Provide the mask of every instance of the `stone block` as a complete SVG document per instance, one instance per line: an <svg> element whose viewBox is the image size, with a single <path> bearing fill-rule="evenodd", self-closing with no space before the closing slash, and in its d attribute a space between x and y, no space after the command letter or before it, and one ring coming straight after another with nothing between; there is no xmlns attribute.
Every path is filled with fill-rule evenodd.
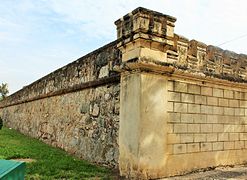
<svg viewBox="0 0 247 180"><path fill-rule="evenodd" d="M245 114L245 109L243 108L235 108L235 114L234 112L235 116L244 116Z"/></svg>
<svg viewBox="0 0 247 180"><path fill-rule="evenodd" d="M199 152L200 150L200 148L199 143L190 143L192 144L187 144L187 151L188 153Z"/></svg>
<svg viewBox="0 0 247 180"><path fill-rule="evenodd" d="M206 141L209 142L216 142L218 138L216 137L218 137L217 133L210 133L206 135Z"/></svg>
<svg viewBox="0 0 247 180"><path fill-rule="evenodd" d="M229 115L233 116L235 112L234 109L235 108L232 108L224 107L224 115Z"/></svg>
<svg viewBox="0 0 247 180"><path fill-rule="evenodd" d="M187 124L174 124L174 132L177 133L186 133L187 131Z"/></svg>
<svg viewBox="0 0 247 180"><path fill-rule="evenodd" d="M194 120L193 114L186 114L182 113L181 116L181 122L184 123L193 123L193 118Z"/></svg>
<svg viewBox="0 0 247 180"><path fill-rule="evenodd" d="M240 107L243 108L247 108L247 101L240 101Z"/></svg>
<svg viewBox="0 0 247 180"><path fill-rule="evenodd" d="M245 109L245 116L247 116L247 109Z"/></svg>
<svg viewBox="0 0 247 180"><path fill-rule="evenodd" d="M218 97L223 97L223 89L221 89L213 88L213 96Z"/></svg>
<svg viewBox="0 0 247 180"><path fill-rule="evenodd" d="M99 115L100 109L98 105L99 104L94 104L92 108L91 107L91 112L92 116L97 117Z"/></svg>
<svg viewBox="0 0 247 180"><path fill-rule="evenodd" d="M240 117L238 116L234 116L233 118L234 122L232 123L236 124L240 124Z"/></svg>
<svg viewBox="0 0 247 180"><path fill-rule="evenodd" d="M218 98L216 97L207 97L207 104L210 105L217 106L218 104Z"/></svg>
<svg viewBox="0 0 247 180"><path fill-rule="evenodd" d="M213 151L218 151L223 150L223 142L215 142L211 144L213 145Z"/></svg>
<svg viewBox="0 0 247 180"><path fill-rule="evenodd" d="M239 133L229 133L229 140L232 141L238 141L239 139Z"/></svg>
<svg viewBox="0 0 247 180"><path fill-rule="evenodd" d="M208 134L194 134L194 142L206 142L206 135ZM217 140L217 135L216 138Z"/></svg>
<svg viewBox="0 0 247 180"><path fill-rule="evenodd" d="M195 98L194 95L190 94L188 94L182 93L181 96L181 102L194 103L195 102Z"/></svg>
<svg viewBox="0 0 247 180"><path fill-rule="evenodd" d="M173 112L174 110L174 103L172 102L168 102L167 105L167 111L169 112Z"/></svg>
<svg viewBox="0 0 247 180"><path fill-rule="evenodd" d="M181 138L180 136L181 140L181 143L188 143L193 142L193 136L194 138L193 134L181 134Z"/></svg>
<svg viewBox="0 0 247 180"><path fill-rule="evenodd" d="M231 90L224 90L224 98L233 98L233 91Z"/></svg>
<svg viewBox="0 0 247 180"><path fill-rule="evenodd" d="M186 83L176 81L174 87L174 91L179 92L185 92L186 94L187 90L188 87Z"/></svg>
<svg viewBox="0 0 247 180"><path fill-rule="evenodd" d="M234 149L244 149L245 147L245 141L235 141L235 145Z"/></svg>
<svg viewBox="0 0 247 180"><path fill-rule="evenodd" d="M201 143L201 151L203 152L208 151L212 151L213 147L212 149L212 143Z"/></svg>
<svg viewBox="0 0 247 180"><path fill-rule="evenodd" d="M199 85L197 85L189 84L188 87L188 93L195 94L200 94L201 89Z"/></svg>
<svg viewBox="0 0 247 180"><path fill-rule="evenodd" d="M233 142L224 142L224 150L227 150L234 149L235 143Z"/></svg>
<svg viewBox="0 0 247 180"><path fill-rule="evenodd" d="M214 115L207 115L207 123L218 123L218 117L220 116Z"/></svg>
<svg viewBox="0 0 247 180"><path fill-rule="evenodd" d="M235 132L235 130L234 125L224 124L224 132Z"/></svg>
<svg viewBox="0 0 247 180"><path fill-rule="evenodd" d="M229 116L221 115L223 116L219 116L218 121L218 123L223 124L227 124L228 123L227 118L228 120Z"/></svg>
<svg viewBox="0 0 247 180"><path fill-rule="evenodd" d="M247 124L247 117L240 117L240 124Z"/></svg>
<svg viewBox="0 0 247 180"><path fill-rule="evenodd" d="M229 133L219 133L218 136L218 141L229 141Z"/></svg>
<svg viewBox="0 0 247 180"><path fill-rule="evenodd" d="M207 117L207 115L205 114L194 114L193 119L194 117L194 123L206 123Z"/></svg>
<svg viewBox="0 0 247 180"><path fill-rule="evenodd" d="M234 132L240 132L238 133L242 132L245 132L245 126L244 125L236 124L238 125L233 125L234 129Z"/></svg>
<svg viewBox="0 0 247 180"><path fill-rule="evenodd" d="M213 106L201 105L201 113L204 114L213 114Z"/></svg>
<svg viewBox="0 0 247 180"><path fill-rule="evenodd" d="M229 105L229 100L224 98L223 100L223 98L219 98L219 106L228 107Z"/></svg>
<svg viewBox="0 0 247 180"><path fill-rule="evenodd" d="M224 116L219 116L218 121L218 123L227 124L234 124L239 123L238 118L237 118L233 116L222 115Z"/></svg>
<svg viewBox="0 0 247 180"><path fill-rule="evenodd" d="M206 96L196 95L195 96L195 103L198 104L207 104L207 100Z"/></svg>
<svg viewBox="0 0 247 180"><path fill-rule="evenodd" d="M188 112L191 113L195 113L199 114L200 112L200 108L201 110L200 106L202 105L192 104L188 104Z"/></svg>
<svg viewBox="0 0 247 180"><path fill-rule="evenodd" d="M239 100L230 99L229 102L229 107L239 107Z"/></svg>
<svg viewBox="0 0 247 180"><path fill-rule="evenodd" d="M176 123L180 122L180 117L181 117L180 113L175 113L172 112L168 113L168 122L176 122Z"/></svg>
<svg viewBox="0 0 247 180"><path fill-rule="evenodd" d="M109 66L107 65L105 66L104 66L100 69L99 78L103 78L108 76L109 74Z"/></svg>
<svg viewBox="0 0 247 180"><path fill-rule="evenodd" d="M187 104L185 103L176 103L175 101L174 106L174 112L187 112Z"/></svg>
<svg viewBox="0 0 247 180"><path fill-rule="evenodd" d="M201 132L203 133L207 133L212 132L212 124L201 124Z"/></svg>
<svg viewBox="0 0 247 180"><path fill-rule="evenodd" d="M179 154L186 153L186 144L174 144L173 147L173 153L175 154Z"/></svg>
<svg viewBox="0 0 247 180"><path fill-rule="evenodd" d="M200 131L200 124L188 124L188 133L199 133Z"/></svg>
<svg viewBox="0 0 247 180"><path fill-rule="evenodd" d="M243 92L235 91L234 94L234 99L239 99L244 100L245 98L245 93Z"/></svg>
<svg viewBox="0 0 247 180"><path fill-rule="evenodd" d="M212 91L213 92L211 87L201 87L201 95L212 96L213 95Z"/></svg>
<svg viewBox="0 0 247 180"><path fill-rule="evenodd" d="M221 107L214 106L213 109L213 114L219 115L223 115L224 113L224 109L225 108Z"/></svg>
<svg viewBox="0 0 247 180"><path fill-rule="evenodd" d="M244 94L244 100L247 100L247 92L243 92Z"/></svg>
<svg viewBox="0 0 247 180"><path fill-rule="evenodd" d="M168 81L167 86L168 91L174 91L174 81Z"/></svg>
<svg viewBox="0 0 247 180"><path fill-rule="evenodd" d="M242 140L246 141L247 139L247 133L240 133L240 138L241 142Z"/></svg>
<svg viewBox="0 0 247 180"><path fill-rule="evenodd" d="M174 102L180 102L181 100L181 93L173 92L168 92L168 101L174 101L172 102L176 101Z"/></svg>
<svg viewBox="0 0 247 180"><path fill-rule="evenodd" d="M223 124L213 124L213 132L224 132L224 128Z"/></svg>

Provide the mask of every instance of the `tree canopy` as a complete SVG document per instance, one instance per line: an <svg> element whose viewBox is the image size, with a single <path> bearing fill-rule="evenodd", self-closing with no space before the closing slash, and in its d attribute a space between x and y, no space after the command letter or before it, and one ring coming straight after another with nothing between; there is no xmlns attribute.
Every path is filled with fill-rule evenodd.
<svg viewBox="0 0 247 180"><path fill-rule="evenodd" d="M7 95L9 92L8 88L8 84L6 83L2 83L0 86L0 100L6 97L7 97Z"/></svg>

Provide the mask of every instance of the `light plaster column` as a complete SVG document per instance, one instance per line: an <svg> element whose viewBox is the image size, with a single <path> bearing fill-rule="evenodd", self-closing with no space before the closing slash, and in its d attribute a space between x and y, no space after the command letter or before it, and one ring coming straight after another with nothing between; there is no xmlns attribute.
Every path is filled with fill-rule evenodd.
<svg viewBox="0 0 247 180"><path fill-rule="evenodd" d="M169 68L165 69L166 67L162 65L167 63L167 54L174 45L174 28L175 18L159 13L142 8L138 8L115 22L117 27L119 43L118 46L122 53L121 78L120 114L119 153L120 151L119 163L120 175L135 178L146 179L159 177L159 173L163 171L166 165L167 141L167 131L166 127L167 105L167 80L166 76L162 76L161 72L169 72Z"/></svg>

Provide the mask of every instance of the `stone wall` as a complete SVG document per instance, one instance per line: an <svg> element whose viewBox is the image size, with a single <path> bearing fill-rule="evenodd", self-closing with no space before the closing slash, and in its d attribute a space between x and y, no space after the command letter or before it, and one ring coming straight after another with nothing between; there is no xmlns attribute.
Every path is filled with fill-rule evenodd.
<svg viewBox="0 0 247 180"><path fill-rule="evenodd" d="M174 46L172 51L170 51L171 55L167 58L167 62L172 64L177 67L191 72L200 72L207 76L211 76L222 79L226 79L231 81L246 82L247 78L247 55L234 53L234 52L222 49L218 47L210 45L207 45L201 42L194 40L189 41L188 39L179 35L175 34L174 37Z"/></svg>
<svg viewBox="0 0 247 180"><path fill-rule="evenodd" d="M119 42L118 47L122 52L120 108L119 163L121 175L135 178L152 179L183 174L197 169L215 166L240 164L247 162L247 101L247 56L218 48L195 40L190 40L174 33L176 18L163 14L142 8L138 8L116 22Z"/></svg>
<svg viewBox="0 0 247 180"><path fill-rule="evenodd" d="M99 49L52 73L24 88L6 99L0 103L0 114L6 126L11 127L25 134L41 140L56 147L58 147L89 161L114 167L118 165L118 139L120 98L119 96L120 90L119 77L118 73L114 72L113 68L119 64L119 52L116 48L116 41Z"/></svg>
<svg viewBox="0 0 247 180"><path fill-rule="evenodd" d="M136 73L127 73L123 75L121 91L120 136L120 171L127 176L136 176L146 179L151 179L177 175L189 172L198 169L223 165L228 165L241 164L247 162L247 90L245 85L234 82L224 81L211 78L203 78L197 75L190 77L184 75L178 77L175 73L169 76L156 74L148 72ZM130 90L135 88L135 92ZM128 106L125 104L132 104ZM121 121L123 119L127 121Z"/></svg>
<svg viewBox="0 0 247 180"><path fill-rule="evenodd" d="M36 81L10 96L4 101L0 102L0 107L5 107L11 105L34 100L62 94L72 92L92 86L103 84L119 75L114 71L114 67L118 66L120 62L121 55L119 51L116 46L117 40L98 49L59 69Z"/></svg>
<svg viewBox="0 0 247 180"><path fill-rule="evenodd" d="M184 172L198 168L202 168L223 165L241 164L246 162L247 144L247 92L245 87L238 87L233 84L226 84L222 85L212 81L208 83L197 81L172 79L174 80L168 81L168 104L167 111L168 115L167 124L168 131L167 136L167 140L168 148L167 153L170 159L175 161L183 157L183 161L180 160L180 163L172 163L166 170L171 174L176 174L178 170Z"/></svg>
<svg viewBox="0 0 247 180"><path fill-rule="evenodd" d="M168 142L172 154L188 153L210 151L237 149L242 149L247 148L247 115L245 111L247 112L247 96L246 92L241 92L240 89L235 90L231 88L222 86L217 87L203 86L184 82L174 81L169 81L169 87L168 92L169 96L169 105L170 109L168 110L169 114L168 125L169 127Z"/></svg>
<svg viewBox="0 0 247 180"><path fill-rule="evenodd" d="M138 8L115 22L117 29L117 40L46 76L0 102L0 114L8 126L17 129L21 132L40 139L54 146L60 147L87 160L115 167L119 166L120 174L128 178L141 179L153 179L182 174L197 169L222 165L231 165L245 163L247 159L247 56L228 51L194 40L190 40L174 33L176 18L143 8Z"/></svg>
<svg viewBox="0 0 247 180"><path fill-rule="evenodd" d="M89 88L72 93L65 94L60 96L55 96L34 101L5 108L1 113L6 125L15 129L25 134L41 140L56 147L58 147L89 161L104 164L111 166L117 166L118 158L118 148L119 102L119 83L115 83L93 88Z"/></svg>

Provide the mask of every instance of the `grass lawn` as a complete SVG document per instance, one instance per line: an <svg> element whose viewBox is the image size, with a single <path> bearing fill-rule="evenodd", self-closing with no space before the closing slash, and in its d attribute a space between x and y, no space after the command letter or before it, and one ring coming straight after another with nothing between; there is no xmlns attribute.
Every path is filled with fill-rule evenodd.
<svg viewBox="0 0 247 180"><path fill-rule="evenodd" d="M67 153L60 149L51 147L42 142L32 138L23 135L14 130L9 129L4 127L0 132L0 159L30 158L36 160L35 162L27 163L26 174L26 179L34 179L32 180L41 179L103 179L113 179L113 172L107 168L96 166L67 154Z"/></svg>

